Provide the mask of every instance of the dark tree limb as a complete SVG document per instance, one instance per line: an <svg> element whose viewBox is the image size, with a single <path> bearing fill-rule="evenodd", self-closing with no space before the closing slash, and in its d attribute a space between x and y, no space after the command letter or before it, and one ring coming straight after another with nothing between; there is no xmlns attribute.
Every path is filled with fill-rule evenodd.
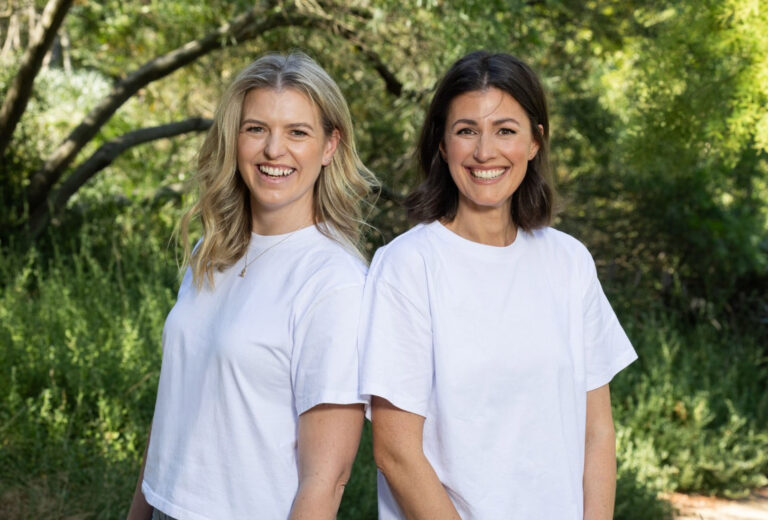
<svg viewBox="0 0 768 520"><path fill-rule="evenodd" d="M159 139L172 137L186 133L204 131L211 127L212 120L198 117L194 117L185 120L158 126L139 129L128 132L119 137L100 146L90 157L75 168L64 180L59 187L39 209L31 215L29 223L30 231L33 236L38 236L46 226L51 215L55 215L65 207L67 202L77 191L81 187L97 173L108 166L122 153L130 148Z"/></svg>
<svg viewBox="0 0 768 520"><path fill-rule="evenodd" d="M246 29L252 29L247 37L253 37L260 33L289 23L287 15L278 9L274 9L269 13L265 13L261 7L255 7L199 39L192 41L164 55L151 60L116 84L111 91L84 119L67 137L49 157L40 169L32 175L28 192L29 206L33 212L46 200L51 189L74 159L79 151L92 139L115 112L122 105L141 88L154 81L164 77L204 55L223 47L234 41L242 42L246 38Z"/></svg>
<svg viewBox="0 0 768 520"><path fill-rule="evenodd" d="M408 94L411 98L418 95L412 92L405 92L403 85L385 63L381 56L370 47L360 36L358 30L338 20L333 16L322 10L318 9L313 11L310 15L297 20L294 25L319 29L324 29L349 41L358 51L362 53L366 60L376 71L385 83L386 90L395 97L400 97L404 94Z"/></svg>
<svg viewBox="0 0 768 520"><path fill-rule="evenodd" d="M7 92L0 111L0 156L2 156L11 141L12 135L26 108L32 92L32 86L45 57L68 11L74 0L49 0L43 12L40 22L30 36L30 41L21 61L21 66Z"/></svg>

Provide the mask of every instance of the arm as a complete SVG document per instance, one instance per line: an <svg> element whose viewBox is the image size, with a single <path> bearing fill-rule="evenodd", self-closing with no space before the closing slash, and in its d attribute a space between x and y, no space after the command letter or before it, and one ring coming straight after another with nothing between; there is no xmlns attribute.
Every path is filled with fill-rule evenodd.
<svg viewBox="0 0 768 520"><path fill-rule="evenodd" d="M385 477L393 494L408 520L432 519L461 520L446 491L423 452L422 439L424 417L399 409L386 400L378 397L373 397L372 406L372 416L374 451L374 458L379 469Z"/></svg>
<svg viewBox="0 0 768 520"><path fill-rule="evenodd" d="M151 427L144 453L140 472L135 490L133 496L132 501L128 515L127 520L148 520L152 517L153 508L147 503L145 498L141 489L146 461L147 454L149 443L149 439L151 435Z"/></svg>
<svg viewBox="0 0 768 520"><path fill-rule="evenodd" d="M299 487L291 511L290 520L308 520L335 519L345 486L349 478L359 443L364 418L362 405L344 405L322 404L316 406L299 416L298 435L298 451Z"/></svg>
<svg viewBox="0 0 768 520"><path fill-rule="evenodd" d="M611 410L609 384L587 392L586 434L585 447L585 462L583 479L584 497L584 520L609 520L613 518L616 478L615 436Z"/></svg>

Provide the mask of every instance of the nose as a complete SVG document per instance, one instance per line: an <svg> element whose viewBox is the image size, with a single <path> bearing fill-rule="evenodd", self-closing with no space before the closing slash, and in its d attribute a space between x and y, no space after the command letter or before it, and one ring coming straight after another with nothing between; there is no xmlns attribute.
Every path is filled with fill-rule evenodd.
<svg viewBox="0 0 768 520"><path fill-rule="evenodd" d="M285 142L277 132L271 132L266 140L264 149L264 153L266 157L272 159L277 158L285 154Z"/></svg>
<svg viewBox="0 0 768 520"><path fill-rule="evenodd" d="M479 162L485 162L494 156L494 150L491 136L484 134L480 134L476 142L476 146L472 157Z"/></svg>

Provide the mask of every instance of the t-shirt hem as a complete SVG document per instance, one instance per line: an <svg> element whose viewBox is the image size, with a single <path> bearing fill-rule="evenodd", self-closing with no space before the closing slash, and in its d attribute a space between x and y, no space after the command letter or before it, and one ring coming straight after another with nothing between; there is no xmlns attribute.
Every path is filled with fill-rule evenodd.
<svg viewBox="0 0 768 520"><path fill-rule="evenodd" d="M149 485L146 480L142 480L142 492L147 502L154 508L178 520L213 520L213 519L187 510L168 501L154 492Z"/></svg>
<svg viewBox="0 0 768 520"><path fill-rule="evenodd" d="M355 392L337 392L327 391L296 402L296 407L297 415L300 415L314 407L321 404L330 404L345 405L358 404L367 405L367 401L360 395Z"/></svg>
<svg viewBox="0 0 768 520"><path fill-rule="evenodd" d="M613 378L617 374L638 358L638 357L635 351L631 349L627 351L621 356L615 359L612 363L609 368L599 374L588 377L586 386L588 391L596 389L609 383Z"/></svg>
<svg viewBox="0 0 768 520"><path fill-rule="evenodd" d="M426 418L427 414L427 403L418 402L381 387L366 387L361 392L361 396L370 403L373 397L379 397L387 400L394 406L404 411L416 414ZM371 407L368 403L366 407L366 418L371 420Z"/></svg>

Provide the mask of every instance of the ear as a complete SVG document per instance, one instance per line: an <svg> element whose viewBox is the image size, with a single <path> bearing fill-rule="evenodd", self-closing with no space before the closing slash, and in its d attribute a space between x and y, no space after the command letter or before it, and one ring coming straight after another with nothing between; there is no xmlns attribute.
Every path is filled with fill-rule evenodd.
<svg viewBox="0 0 768 520"><path fill-rule="evenodd" d="M446 159L446 152L444 146L444 142L442 139L439 144L439 151L441 156L443 160L447 162Z"/></svg>
<svg viewBox="0 0 768 520"><path fill-rule="evenodd" d="M529 161L534 159L539 150L540 146L539 142L535 139L533 139L529 150L528 159ZM543 136L544 134L544 130L543 126L539 123L538 127L540 135Z"/></svg>
<svg viewBox="0 0 768 520"><path fill-rule="evenodd" d="M323 166L329 165L338 146L341 137L338 129L334 129L331 134L326 140L325 146L324 148L322 162Z"/></svg>

